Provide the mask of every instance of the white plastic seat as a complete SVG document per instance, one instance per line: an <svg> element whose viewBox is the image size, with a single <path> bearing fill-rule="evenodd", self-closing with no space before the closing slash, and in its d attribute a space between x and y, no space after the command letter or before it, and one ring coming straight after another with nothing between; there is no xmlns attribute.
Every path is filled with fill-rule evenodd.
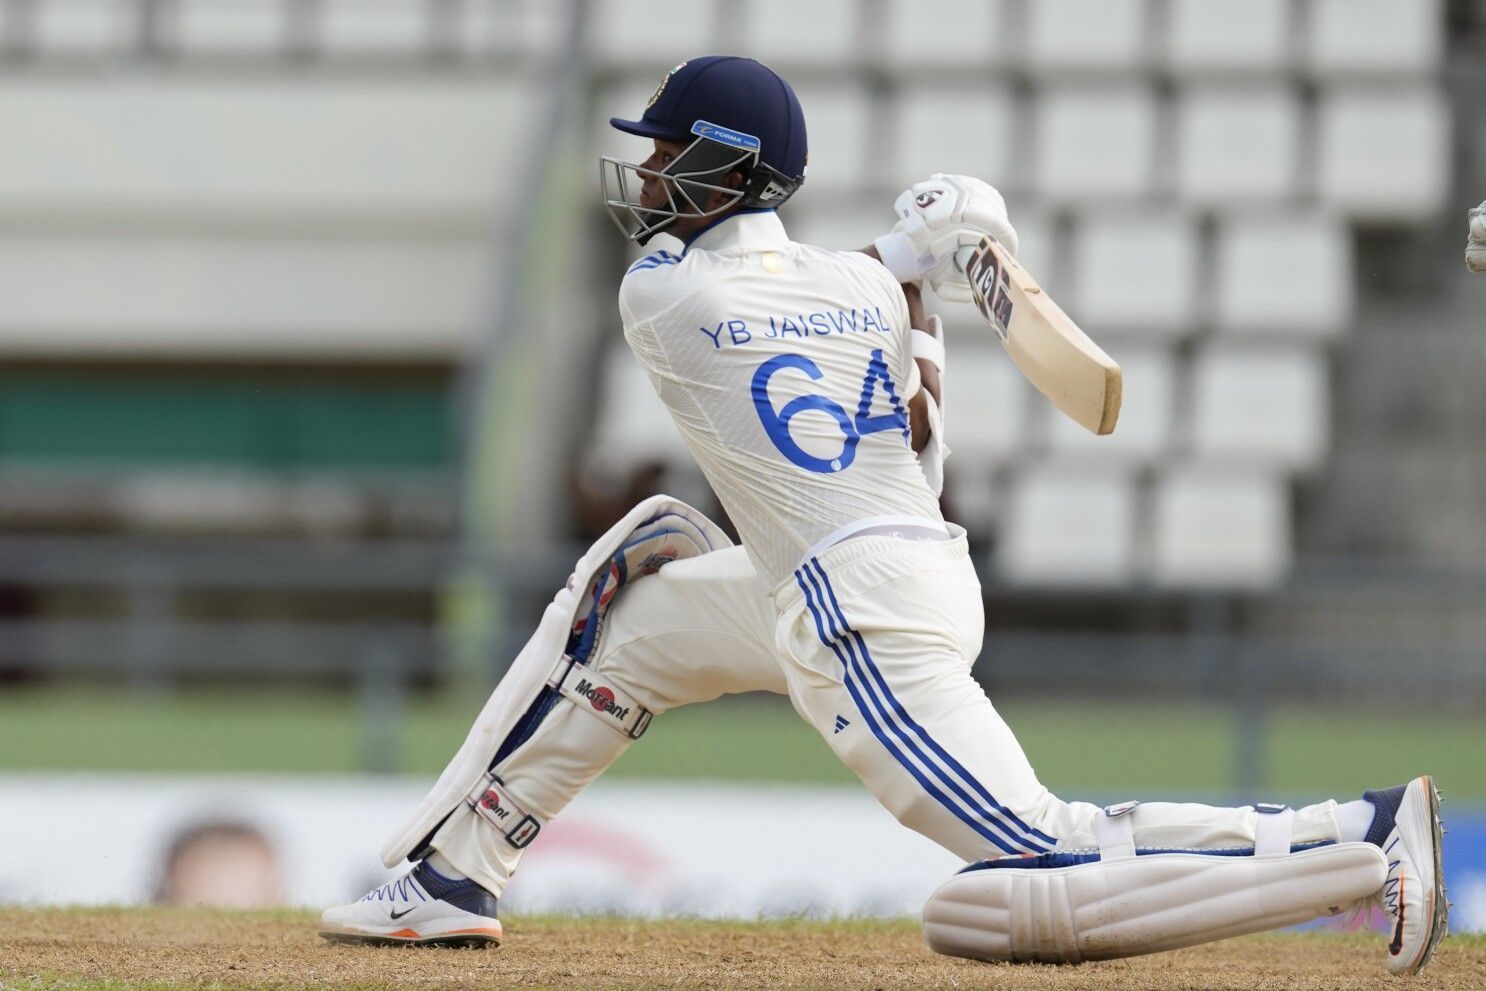
<svg viewBox="0 0 1486 991"><path fill-rule="evenodd" d="M1031 177L1046 197L1057 202L1072 203L1140 198L1152 189L1158 117L1155 93L1149 86L1138 84L1110 84L1098 87L1054 87L1043 90L1034 110L1037 153Z"/></svg>
<svg viewBox="0 0 1486 991"><path fill-rule="evenodd" d="M854 66L860 63L862 56L858 48L859 14L860 4L855 0L812 0L804 5L797 0L752 0L738 6L741 10L741 40L727 39L729 48L744 52L775 68L798 64ZM813 123L807 107L807 125Z"/></svg>
<svg viewBox="0 0 1486 991"><path fill-rule="evenodd" d="M590 14L591 22L588 28L589 50L600 63L624 66L638 72L647 71L653 75L650 85L652 92L668 71L684 58L711 51L714 47L716 7L710 0L658 0L639 6L625 0L598 0Z"/></svg>
<svg viewBox="0 0 1486 991"><path fill-rule="evenodd" d="M1439 0L1311 0L1306 35L1308 39L1308 65L1318 74L1330 77L1359 74L1389 74L1424 75L1436 72L1443 66L1444 4Z"/></svg>
<svg viewBox="0 0 1486 991"><path fill-rule="evenodd" d="M602 410L597 420L598 428L593 444L604 451L605 458L609 463L631 465L652 460L678 465L690 465L691 459L674 421L645 372L627 348L615 348L605 357L601 388Z"/></svg>
<svg viewBox="0 0 1486 991"><path fill-rule="evenodd" d="M967 174L984 180L1004 192L1016 187L1014 169L1019 132L1015 101L1007 88L991 84L968 86L942 86L910 85L900 89L892 105L895 116L893 178L896 184L905 186L937 172Z"/></svg>
<svg viewBox="0 0 1486 991"><path fill-rule="evenodd" d="M1366 220L1420 222L1439 209L1449 184L1451 111L1444 94L1431 87L1382 90L1336 88L1322 97L1319 107L1319 194L1323 202Z"/></svg>
<svg viewBox="0 0 1486 991"><path fill-rule="evenodd" d="M138 34L139 12L134 6L113 0L72 0L66 3L44 2L35 6L31 39L37 50L44 54L97 54L122 50L136 42Z"/></svg>
<svg viewBox="0 0 1486 991"><path fill-rule="evenodd" d="M0 87L0 202L26 202L32 210L144 210L157 215L292 216L297 225L325 216L427 216L464 222L477 231L521 191L500 177L518 175L523 147L510 136L526 132L531 93L518 79L487 75L419 75L391 83L328 77L309 83L289 77L191 78L188 85L170 75L128 73L105 85L55 74L12 78Z"/></svg>
<svg viewBox="0 0 1486 991"><path fill-rule="evenodd" d="M1302 121L1298 96L1293 88L1268 86L1261 88L1222 89L1192 88L1184 90L1177 104L1177 189L1181 199L1203 205L1290 198L1298 191Z"/></svg>
<svg viewBox="0 0 1486 991"><path fill-rule="evenodd" d="M181 51L186 54L220 54L272 52L284 43L287 24L286 9L281 0L181 0L175 26L175 36Z"/></svg>
<svg viewBox="0 0 1486 991"><path fill-rule="evenodd" d="M1267 75L1285 68L1291 61L1292 0L1245 0L1241 4L1229 0L1181 0L1170 5L1165 62L1173 72L1183 76L1248 74Z"/></svg>
<svg viewBox="0 0 1486 991"><path fill-rule="evenodd" d="M426 50L431 40L430 6L422 0L322 0L319 35L322 49L330 55L387 54L408 55Z"/></svg>
<svg viewBox="0 0 1486 991"><path fill-rule="evenodd" d="M395 237L314 237L303 231L284 236L205 233L0 237L0 349L9 354L120 356L160 355L233 361L263 358L455 361L473 345L489 273L485 241L474 233L467 239L422 241Z"/></svg>
<svg viewBox="0 0 1486 991"><path fill-rule="evenodd" d="M564 42L568 5L551 3L546 0L463 0L457 9L457 40L463 51L476 57L533 57L555 51ZM672 51L634 66L637 72L647 69L657 74L671 65L670 60L680 57Z"/></svg>
<svg viewBox="0 0 1486 991"><path fill-rule="evenodd" d="M1236 216L1219 225L1215 251L1214 322L1222 332L1327 338L1342 331L1350 322L1354 304L1352 243L1349 229L1337 219L1322 215L1298 216L1287 215L1267 217Z"/></svg>
<svg viewBox="0 0 1486 991"><path fill-rule="evenodd" d="M1170 442L1174 417L1176 370L1174 357L1168 349L1148 347L1115 347L1111 353L1121 366L1123 381L1123 401L1115 432L1106 436L1096 436L1056 410L1050 411L1049 447L1054 457L1083 465L1098 463L1144 464L1154 461L1166 451Z"/></svg>
<svg viewBox="0 0 1486 991"><path fill-rule="evenodd" d="M1027 34L1025 49L1028 66L1033 72L1050 73L1086 70L1102 71L1138 68L1147 56L1146 41L1149 34L1147 0L1037 0L1027 5Z"/></svg>
<svg viewBox="0 0 1486 991"><path fill-rule="evenodd" d="M1012 459L1025 447L1030 427L1028 401L1031 389L999 345L989 343L995 332L987 328L985 342L963 335L952 335L949 343L944 388L947 439L952 452L949 463L961 471L987 473L995 467Z"/></svg>
<svg viewBox="0 0 1486 991"><path fill-rule="evenodd" d="M1042 585L1102 586L1123 584L1131 579L1135 565L1136 492L1132 477L1124 472L1045 466L1022 471L1012 480L995 551L995 567L1002 576L1015 584Z"/></svg>
<svg viewBox="0 0 1486 991"><path fill-rule="evenodd" d="M1283 579L1292 559L1289 495L1285 481L1277 475L1212 468L1181 467L1169 470L1159 478L1154 491L1153 579L1162 586L1262 588Z"/></svg>
<svg viewBox="0 0 1486 991"><path fill-rule="evenodd" d="M1133 211L1083 217L1071 242L1073 287L1066 309L1096 338L1105 333L1130 333L1146 336L1178 337L1188 334L1196 320L1198 236L1194 223L1179 212Z"/></svg>
<svg viewBox="0 0 1486 991"><path fill-rule="evenodd" d="M780 211L791 240L836 250L853 250L867 246L891 227L893 218L880 197L859 200L829 201L823 204L812 203L810 193L801 193L798 205L791 202Z"/></svg>
<svg viewBox="0 0 1486 991"><path fill-rule="evenodd" d="M871 140L871 109L866 89L848 84L805 84L795 86L807 124L809 155L806 188L813 193L860 189L868 180L877 178L882 164L882 155ZM883 204L884 215L891 219L891 200Z"/></svg>
<svg viewBox="0 0 1486 991"><path fill-rule="evenodd" d="M1214 464L1244 464L1296 470L1312 468L1323 459L1329 442L1329 413L1327 371L1322 355L1313 349L1280 347L1244 348L1214 343L1194 357L1191 378L1192 411L1190 416L1192 451L1197 459Z"/></svg>
<svg viewBox="0 0 1486 991"><path fill-rule="evenodd" d="M980 68L1001 64L1007 60L1008 0L936 0L929 17L921 0L889 0L877 44L885 61L896 68L949 67ZM954 30L945 30L945 24L954 25Z"/></svg>

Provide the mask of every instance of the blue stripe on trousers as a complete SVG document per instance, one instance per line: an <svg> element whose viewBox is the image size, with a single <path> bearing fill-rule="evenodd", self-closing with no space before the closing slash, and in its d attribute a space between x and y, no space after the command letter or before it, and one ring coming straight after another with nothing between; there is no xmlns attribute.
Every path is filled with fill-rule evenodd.
<svg viewBox="0 0 1486 991"><path fill-rule="evenodd" d="M867 688L876 705L863 698L861 688L857 683L861 672L850 643L843 640L845 634L835 633L835 623L825 609L817 582L811 573L798 571L794 574L813 618L820 641L829 648L841 663L845 672L844 684L877 739L932 797L978 834L1007 853L1018 854L1037 849L1036 845L1019 836L993 815L980 810L973 814L942 791L912 760L908 758L875 718L874 709L879 712L890 730L917 755L920 761L973 808L974 803L892 720L890 712L876 698L869 684ZM833 634L828 636L822 623L823 612ZM1005 837L988 829L982 818L998 829ZM814 595L805 582L805 576L815 588ZM817 598L822 604L818 609Z"/></svg>
<svg viewBox="0 0 1486 991"><path fill-rule="evenodd" d="M847 623L829 579L817 558L812 558L810 563L819 575L839 623L855 641L868 669L904 724L953 770L994 810L1004 816L1018 829L1030 835L1034 848L1038 839L1050 847L1057 844L1057 840L1029 826L1003 805L957 760L953 757L919 724L913 719L892 692L872 659L862 636Z"/></svg>

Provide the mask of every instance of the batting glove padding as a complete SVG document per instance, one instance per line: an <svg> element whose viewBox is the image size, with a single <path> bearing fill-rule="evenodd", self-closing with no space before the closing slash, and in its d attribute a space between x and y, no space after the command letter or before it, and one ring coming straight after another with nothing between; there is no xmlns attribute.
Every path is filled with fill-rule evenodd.
<svg viewBox="0 0 1486 991"><path fill-rule="evenodd" d="M967 277L954 260L960 248L976 245L986 233L996 238L1014 257L1018 248L1018 238L1008 216L1004 198L993 186L971 176L935 173L928 179L913 185L898 196L893 207L899 219L890 232L874 242L883 263L900 283L926 283L941 299L957 302L972 301Z"/></svg>
<svg viewBox="0 0 1486 991"><path fill-rule="evenodd" d="M1472 272L1486 272L1486 201L1469 212L1469 238L1466 250L1466 265Z"/></svg>

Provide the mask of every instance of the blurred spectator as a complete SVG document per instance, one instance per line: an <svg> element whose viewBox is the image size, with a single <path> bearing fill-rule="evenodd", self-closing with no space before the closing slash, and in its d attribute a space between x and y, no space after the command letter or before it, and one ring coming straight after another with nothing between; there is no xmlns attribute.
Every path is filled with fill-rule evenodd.
<svg viewBox="0 0 1486 991"><path fill-rule="evenodd" d="M152 901L165 905L258 908L281 905L286 901L278 855L272 843L259 829L247 823L231 821L212 821L193 824L180 831L169 845L162 867L162 876Z"/></svg>

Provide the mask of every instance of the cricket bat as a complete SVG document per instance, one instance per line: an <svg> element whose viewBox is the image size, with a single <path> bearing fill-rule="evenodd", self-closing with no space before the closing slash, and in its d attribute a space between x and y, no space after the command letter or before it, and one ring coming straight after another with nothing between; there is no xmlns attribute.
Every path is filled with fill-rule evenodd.
<svg viewBox="0 0 1486 991"><path fill-rule="evenodd" d="M1022 374L1063 413L1094 434L1107 435L1115 429L1122 401L1122 374L1119 365L1094 343L1041 288L1030 274L993 237L985 236L978 246L963 248L957 259L968 277L974 301L982 314L995 328L1007 352Z"/></svg>

